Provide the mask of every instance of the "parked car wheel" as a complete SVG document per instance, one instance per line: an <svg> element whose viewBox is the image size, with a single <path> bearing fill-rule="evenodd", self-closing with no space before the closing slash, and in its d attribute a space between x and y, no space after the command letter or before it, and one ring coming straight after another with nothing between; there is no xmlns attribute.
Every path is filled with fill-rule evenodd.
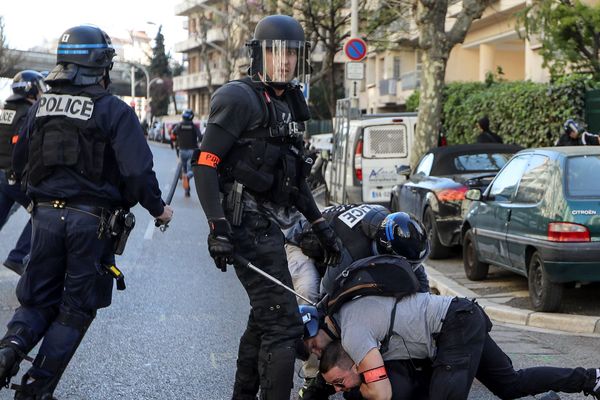
<svg viewBox="0 0 600 400"><path fill-rule="evenodd" d="M451 249L447 247L442 244L439 239L439 235L435 223L435 218L433 212L429 207L425 211L423 219L423 223L427 231L428 236L430 243L431 250L428 258L435 259L448 258Z"/></svg>
<svg viewBox="0 0 600 400"><path fill-rule="evenodd" d="M533 307L536 311L549 312L553 312L559 309L564 288L562 284L551 282L545 270L544 262L540 254L536 251L531 256L528 268L529 273L528 276L529 291L530 297Z"/></svg>
<svg viewBox="0 0 600 400"><path fill-rule="evenodd" d="M473 281L478 281L483 280L487 277L489 269L489 264L481 262L478 260L475 247L473 240L473 234L470 228L465 234L463 240L463 263L466 277Z"/></svg>

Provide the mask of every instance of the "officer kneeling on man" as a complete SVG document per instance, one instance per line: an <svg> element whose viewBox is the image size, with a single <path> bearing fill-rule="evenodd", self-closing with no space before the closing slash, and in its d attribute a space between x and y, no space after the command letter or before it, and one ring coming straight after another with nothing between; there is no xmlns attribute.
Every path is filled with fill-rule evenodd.
<svg viewBox="0 0 600 400"><path fill-rule="evenodd" d="M409 214L402 212L391 213L384 206L368 204L347 204L327 208L322 213L323 217L330 225L342 243L342 256L336 268L327 268L324 262L326 254L313 232L310 225L304 220L299 221L286 235L286 250L294 287L297 292L312 301L317 302L322 295L332 295L336 288L336 278L341 274L354 262L371 256L390 254L404 257L411 266L419 286L417 290L421 292L429 292L429 282L422 263L429 254L430 249L426 231L423 225ZM415 399L419 392L423 392L423 382L428 376L427 372L430 360L414 360L397 361L396 372L407 377L402 383L406 386L402 391L409 393ZM328 398L331 393L331 386L326 385L321 376L317 375L318 362L313 355L303 366L305 383L299 394L302 400L320 400Z"/></svg>
<svg viewBox="0 0 600 400"><path fill-rule="evenodd" d="M20 363L41 340L38 353L19 385L13 385L16 400L50 400L63 373L99 309L110 305L114 278L122 278L114 265L114 254L121 254L134 217L127 211L138 202L153 216L164 223L171 219L173 210L161 200L161 192L152 167L152 156L137 118L131 107L106 91L110 82L109 73L115 51L108 36L99 28L91 26L78 26L65 31L58 41L57 64L45 80L53 87L31 109L14 151L13 165L17 175L21 177L33 202L32 216L33 226L31 256L17 287L17 295L20 305L8 325L8 330L0 342L0 388L6 385L18 371Z"/></svg>
<svg viewBox="0 0 600 400"><path fill-rule="evenodd" d="M300 24L290 16L275 15L264 18L257 24L253 39L249 43L251 63L248 78L227 83L212 95L208 122L199 152L192 160L197 193L209 223L208 249L217 267L224 271L235 255L242 256L287 285L291 285L281 229L289 228L293 223L297 208L312 224L315 232L328 253L330 262L336 264L340 250L333 232L321 215L306 182L313 161L304 154L303 140L304 124L310 116L298 81L304 82L309 72L309 47ZM251 307L247 327L240 341L233 394L235 400L255 399L260 387L260 399L277 400L289 398L293 380L296 344L301 341L303 329L296 299L293 295L244 266L235 265L235 272L248 294Z"/></svg>
<svg viewBox="0 0 600 400"><path fill-rule="evenodd" d="M537 367L515 370L510 359L489 335L493 323L474 300L416 292L400 298L369 295L351 299L330 315L323 316L313 306L301 306L305 324L305 344L309 350L320 357L320 372L326 381L338 391L349 391L358 386L363 399L407 399L411 398L448 399L467 399L474 377L501 399L513 399L546 392L550 390L569 393L582 392L600 399L600 369ZM398 361L416 359L432 360L428 395L418 397L405 391L406 374L398 372ZM385 263L394 262L399 267L406 261L398 256L393 262L386 255Z"/></svg>

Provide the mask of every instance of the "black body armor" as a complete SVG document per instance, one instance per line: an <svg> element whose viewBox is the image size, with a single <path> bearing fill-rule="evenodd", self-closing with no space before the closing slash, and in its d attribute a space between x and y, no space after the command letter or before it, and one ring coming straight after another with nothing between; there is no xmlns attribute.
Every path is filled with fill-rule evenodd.
<svg viewBox="0 0 600 400"><path fill-rule="evenodd" d="M263 105L264 115L262 126L243 133L219 168L220 181L222 190L225 184L237 181L258 198L267 198L274 203L285 206L293 205L295 197L303 180L310 175L313 159L305 155L303 145L304 121L308 119L308 110L304 99L297 99L298 95L303 96L297 88L287 89L284 101L272 99L268 93L265 85L254 83L244 78L242 87L246 88ZM283 121L282 112L275 106L274 101L281 101L280 105L286 105L291 119Z"/></svg>
<svg viewBox="0 0 600 400"><path fill-rule="evenodd" d="M113 153L105 151L109 138L101 132L92 116L95 101L109 93L103 91L89 92L83 90L75 94L64 94L52 91L43 95L40 100L32 133L30 139L28 181L34 186L53 173L55 168L69 168L90 181L97 183L104 179L114 181L108 177L103 176L105 159Z"/></svg>
<svg viewBox="0 0 600 400"><path fill-rule="evenodd" d="M198 148L198 138L195 132L194 126L192 121L183 121L174 128L174 132L176 135L177 144L180 149L194 149Z"/></svg>
<svg viewBox="0 0 600 400"><path fill-rule="evenodd" d="M0 169L9 170L12 168L12 157L14 146L18 137L18 130L22 124L27 113L31 105L28 101L24 99L13 101L7 101L4 110L1 111L0 116Z"/></svg>

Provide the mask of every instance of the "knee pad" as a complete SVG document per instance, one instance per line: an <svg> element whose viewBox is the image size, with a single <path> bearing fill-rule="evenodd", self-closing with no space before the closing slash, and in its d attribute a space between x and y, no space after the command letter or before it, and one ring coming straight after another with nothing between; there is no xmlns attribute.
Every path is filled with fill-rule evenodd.
<svg viewBox="0 0 600 400"><path fill-rule="evenodd" d="M64 326L73 328L81 332L85 332L91 323L94 319L96 315L95 311L87 313L76 311L68 307L62 306L54 321Z"/></svg>

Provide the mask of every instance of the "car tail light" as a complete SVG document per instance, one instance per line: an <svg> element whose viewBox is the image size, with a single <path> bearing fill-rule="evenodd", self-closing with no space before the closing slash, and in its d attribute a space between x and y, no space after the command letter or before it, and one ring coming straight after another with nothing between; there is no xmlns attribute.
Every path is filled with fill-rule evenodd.
<svg viewBox="0 0 600 400"><path fill-rule="evenodd" d="M362 170L362 158L363 144L363 140L359 139L356 147L354 159L354 170L356 178L359 182L362 182L363 177Z"/></svg>
<svg viewBox="0 0 600 400"><path fill-rule="evenodd" d="M559 242L590 242L590 233L587 227L579 224L564 222L551 222L548 226L548 240Z"/></svg>
<svg viewBox="0 0 600 400"><path fill-rule="evenodd" d="M464 200L466 192L468 188L466 186L462 186L464 187L449 189L443 189L436 193L438 200L442 202L455 201L460 201Z"/></svg>

